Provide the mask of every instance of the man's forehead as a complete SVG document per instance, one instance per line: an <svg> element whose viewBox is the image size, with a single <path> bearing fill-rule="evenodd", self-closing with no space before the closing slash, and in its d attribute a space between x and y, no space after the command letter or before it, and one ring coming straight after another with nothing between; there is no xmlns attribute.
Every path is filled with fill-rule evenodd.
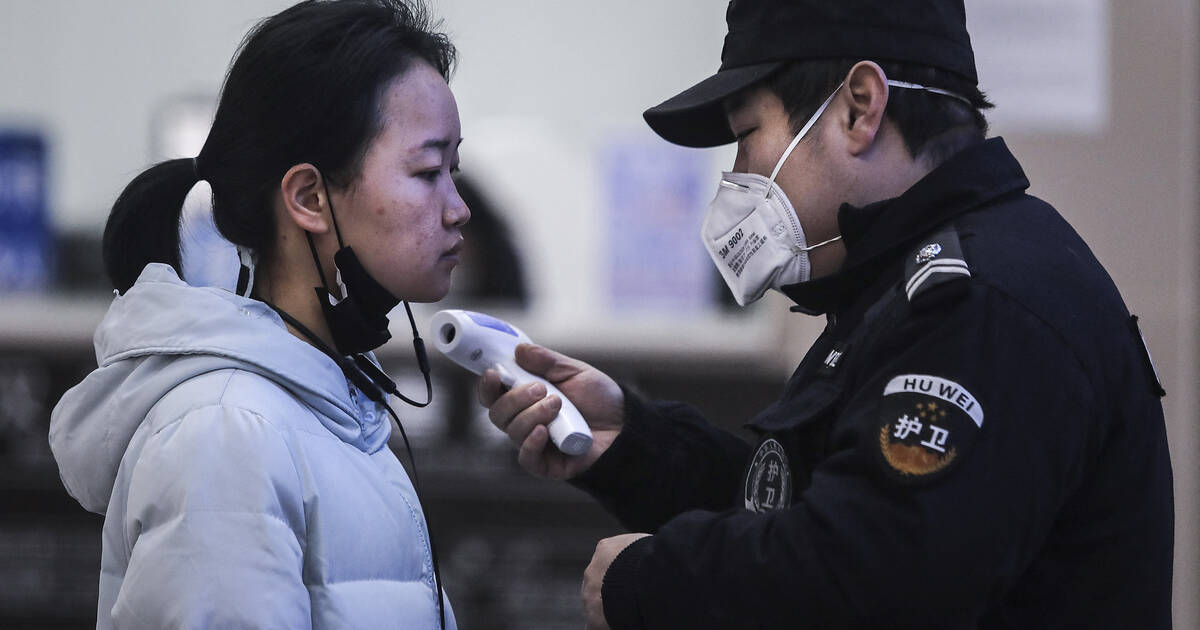
<svg viewBox="0 0 1200 630"><path fill-rule="evenodd" d="M727 97L721 102L726 116L731 118L744 113L748 113L749 109L763 107L774 93L764 85L760 84L739 91Z"/></svg>
<svg viewBox="0 0 1200 630"><path fill-rule="evenodd" d="M726 116L732 116L745 107L749 99L749 90L741 90L725 98L722 103L723 108Z"/></svg>

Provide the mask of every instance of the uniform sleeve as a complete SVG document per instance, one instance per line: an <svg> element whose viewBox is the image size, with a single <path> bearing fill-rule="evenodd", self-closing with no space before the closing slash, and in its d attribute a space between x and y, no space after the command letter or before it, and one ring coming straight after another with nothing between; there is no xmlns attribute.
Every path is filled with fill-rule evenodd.
<svg viewBox="0 0 1200 630"><path fill-rule="evenodd" d="M572 480L573 484L591 494L629 530L639 532L653 532L674 516L693 509L723 509L731 504L739 484L738 479L749 452L749 445L739 438L712 425L691 406L673 402L649 402L625 389L626 425L619 436L605 453L589 470Z"/></svg>
<svg viewBox="0 0 1200 630"><path fill-rule="evenodd" d="M1083 475L1088 458L1098 441L1096 400L1091 385L1075 355L1051 329L1006 296L975 285L964 300L951 308L911 316L872 345L867 356L880 358L862 371L828 438L829 455L814 469L811 483L786 509L760 514L742 510L688 512L666 523L656 534L617 556L604 581L604 607L615 628L690 628L972 627L1025 570L1051 533L1056 514Z"/></svg>
<svg viewBox="0 0 1200 630"><path fill-rule="evenodd" d="M216 406L198 409L164 428L147 441L131 477L125 531L129 554L128 568L111 614L114 628L306 628L311 626L308 594L301 577L305 521L298 474L290 452L276 428L256 414L240 409Z"/></svg>

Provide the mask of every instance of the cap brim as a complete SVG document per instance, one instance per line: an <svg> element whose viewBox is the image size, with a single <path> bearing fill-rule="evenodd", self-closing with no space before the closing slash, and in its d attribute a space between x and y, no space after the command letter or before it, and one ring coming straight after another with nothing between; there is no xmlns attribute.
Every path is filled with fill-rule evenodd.
<svg viewBox="0 0 1200 630"><path fill-rule="evenodd" d="M733 142L735 138L729 127L723 103L727 97L764 79L782 66L783 62L775 61L722 70L662 103L645 111L642 117L659 136L672 143L689 147L713 147Z"/></svg>

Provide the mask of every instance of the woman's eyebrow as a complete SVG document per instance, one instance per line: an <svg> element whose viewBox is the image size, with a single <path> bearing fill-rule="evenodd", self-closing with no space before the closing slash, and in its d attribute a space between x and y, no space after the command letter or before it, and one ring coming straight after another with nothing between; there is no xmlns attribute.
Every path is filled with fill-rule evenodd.
<svg viewBox="0 0 1200 630"><path fill-rule="evenodd" d="M432 150L443 151L449 147L453 142L456 146L464 140L460 137L455 142L448 138L440 138L428 139L411 152L416 153L428 150Z"/></svg>

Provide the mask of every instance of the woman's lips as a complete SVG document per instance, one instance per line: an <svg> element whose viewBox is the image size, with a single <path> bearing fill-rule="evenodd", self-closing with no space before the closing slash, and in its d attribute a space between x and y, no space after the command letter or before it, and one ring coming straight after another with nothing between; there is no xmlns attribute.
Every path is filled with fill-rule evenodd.
<svg viewBox="0 0 1200 630"><path fill-rule="evenodd" d="M444 252L442 256L442 260L450 260L457 264L462 245L462 241L460 240L452 247Z"/></svg>

